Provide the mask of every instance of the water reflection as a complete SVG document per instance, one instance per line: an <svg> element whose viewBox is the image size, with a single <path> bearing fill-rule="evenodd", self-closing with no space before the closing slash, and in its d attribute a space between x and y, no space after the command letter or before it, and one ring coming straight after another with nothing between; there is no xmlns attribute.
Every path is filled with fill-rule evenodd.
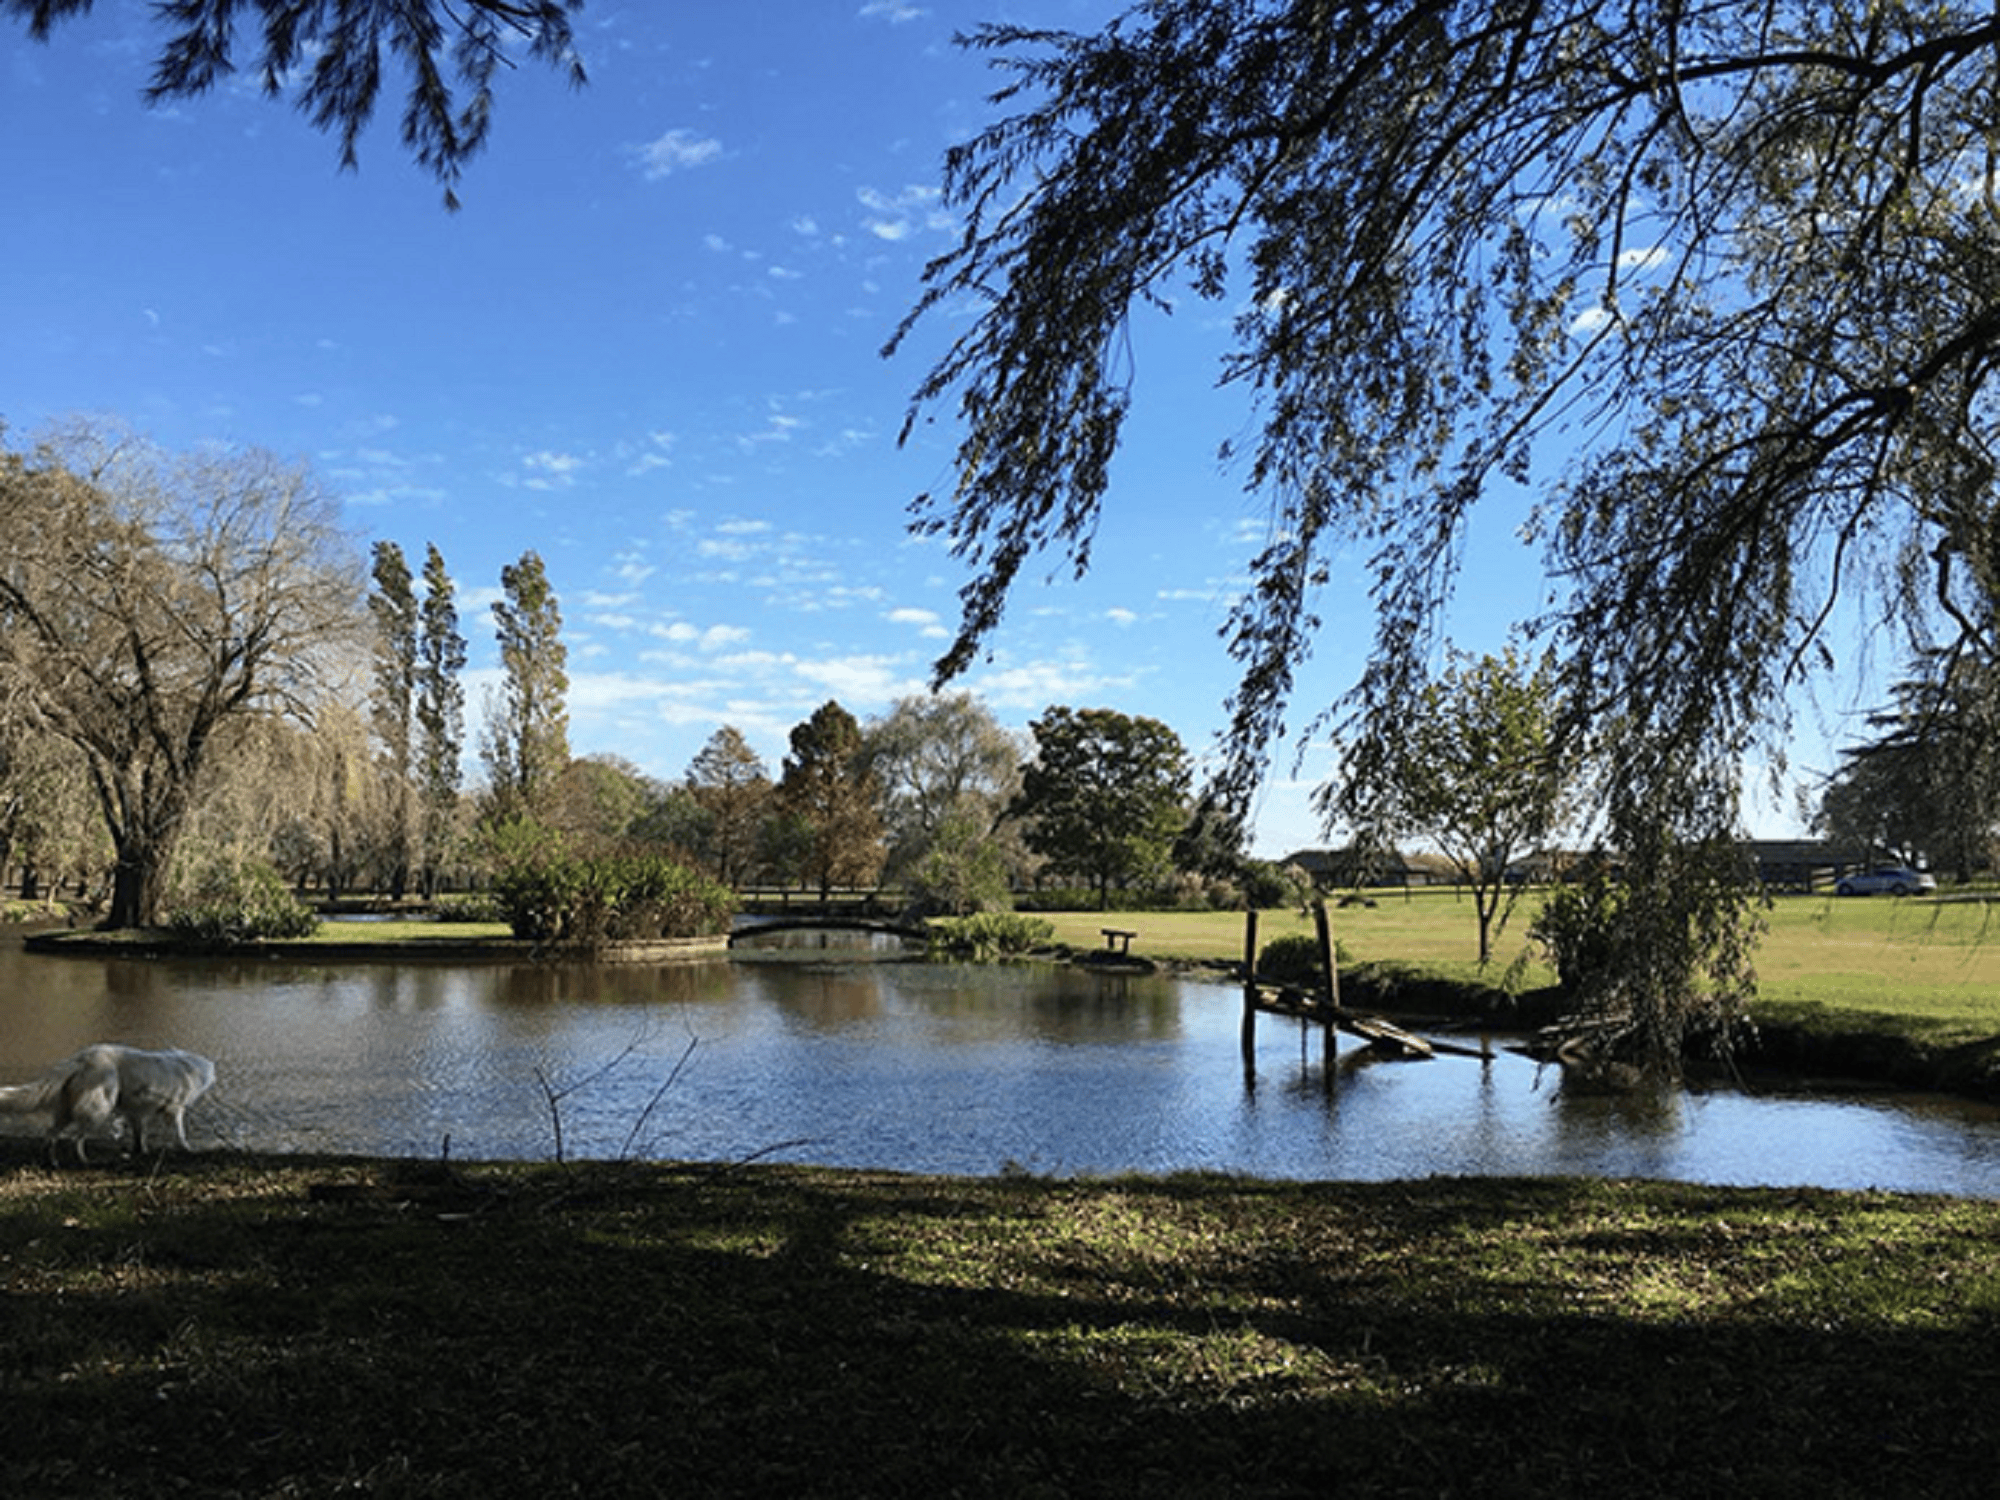
<svg viewBox="0 0 2000 1500"><path fill-rule="evenodd" d="M928 1171L991 1173L1011 1164L1048 1172L1219 1170L1288 1177L1380 1178L1451 1174L1580 1174L1911 1188L2000 1196L2000 1110L1956 1103L1698 1093L1662 1101L1556 1096L1554 1080L1520 1057L1385 1064L1348 1041L1328 1061L1320 1033L1265 1021L1248 1078L1239 1046L1240 1001L1232 988L1076 969L840 961L833 955L667 966L195 963L42 958L0 945L0 1079L22 1078L93 1039L191 1047L218 1059L222 1082L189 1123L199 1136L261 1148L434 1155L546 1158L554 1147L548 1090L560 1093L564 1147L574 1155L650 1154L729 1160L783 1147L781 1158Z"/></svg>

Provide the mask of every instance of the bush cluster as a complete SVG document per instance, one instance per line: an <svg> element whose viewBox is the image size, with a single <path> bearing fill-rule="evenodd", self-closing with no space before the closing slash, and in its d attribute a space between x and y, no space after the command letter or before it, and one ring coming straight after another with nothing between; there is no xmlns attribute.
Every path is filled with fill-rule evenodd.
<svg viewBox="0 0 2000 1500"><path fill-rule="evenodd" d="M1595 977L1606 972L1613 963L1615 930L1626 900L1624 888L1601 869L1593 869L1577 879L1553 887L1527 931L1530 938L1541 946L1564 989L1574 994L1584 991Z"/></svg>
<svg viewBox="0 0 2000 1500"><path fill-rule="evenodd" d="M1047 920L1017 913L985 912L964 917L937 919L930 924L932 953L938 955L984 961L1024 954L1053 940L1054 928Z"/></svg>
<svg viewBox="0 0 2000 1500"><path fill-rule="evenodd" d="M260 861L219 861L200 873L190 892L165 917L169 930L189 943L218 945L302 939L311 936L319 926L316 914L293 894L277 871Z"/></svg>
<svg viewBox="0 0 2000 1500"><path fill-rule="evenodd" d="M1318 938L1310 934L1295 934L1274 939L1263 946L1258 957L1257 978L1264 982L1314 988L1323 984ZM1334 947L1336 964L1343 967L1352 960L1346 949L1336 939Z"/></svg>
<svg viewBox="0 0 2000 1500"><path fill-rule="evenodd" d="M492 892L502 917L519 939L590 946L614 942L703 936L726 932L738 904L735 892L671 858L653 853L574 854L554 845L503 865Z"/></svg>

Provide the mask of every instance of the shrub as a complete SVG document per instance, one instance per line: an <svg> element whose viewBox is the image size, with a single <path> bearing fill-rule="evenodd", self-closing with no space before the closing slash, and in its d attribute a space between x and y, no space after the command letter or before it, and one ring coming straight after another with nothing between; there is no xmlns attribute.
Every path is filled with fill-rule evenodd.
<svg viewBox="0 0 2000 1500"><path fill-rule="evenodd" d="M1542 948L1565 990L1582 992L1591 976L1603 972L1611 963L1614 928L1625 901L1625 890L1601 868L1594 868L1579 878L1554 887L1528 929L1528 936Z"/></svg>
<svg viewBox="0 0 2000 1500"><path fill-rule="evenodd" d="M1046 920L1017 913L987 912L959 918L938 919L930 924L932 953L984 961L1023 954L1052 941L1055 928Z"/></svg>
<svg viewBox="0 0 2000 1500"><path fill-rule="evenodd" d="M478 923L499 922L508 920L499 902L491 892L464 892L441 895L432 900L432 909L436 920L442 923Z"/></svg>
<svg viewBox="0 0 2000 1500"><path fill-rule="evenodd" d="M533 841L515 830L502 846L506 856L496 875L493 896L500 914L519 939L593 946L613 942L701 936L726 932L737 905L735 892L669 857L648 851L582 856L569 852L555 834Z"/></svg>
<svg viewBox="0 0 2000 1500"><path fill-rule="evenodd" d="M292 893L276 870L262 860L216 861L199 874L190 893L166 916L169 929L186 941L203 944L228 944L299 939L311 936L318 926L318 917Z"/></svg>
<svg viewBox="0 0 2000 1500"><path fill-rule="evenodd" d="M1245 863L1240 877L1246 904L1261 909L1288 908L1304 908L1312 900L1313 888L1311 877L1297 865L1252 860Z"/></svg>
<svg viewBox="0 0 2000 1500"><path fill-rule="evenodd" d="M1265 982L1315 988L1322 985L1324 978L1321 968L1320 949L1317 936L1309 934L1296 934L1274 939L1263 946L1258 957L1257 978ZM1336 940L1334 949L1336 965L1344 966L1352 960L1346 949Z"/></svg>

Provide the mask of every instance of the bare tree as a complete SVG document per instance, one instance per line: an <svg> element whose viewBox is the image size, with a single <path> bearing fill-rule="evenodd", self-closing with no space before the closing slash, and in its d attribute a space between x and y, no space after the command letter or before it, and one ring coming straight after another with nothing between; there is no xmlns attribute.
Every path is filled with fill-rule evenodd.
<svg viewBox="0 0 2000 1500"><path fill-rule="evenodd" d="M358 562L335 522L335 503L306 470L254 449L171 455L120 433L81 425L43 440L27 453L0 452L0 492L9 524L0 542L0 666L24 685L46 727L78 748L116 853L109 927L144 926L157 920L166 871L221 728L242 716L275 713L309 717L326 674L359 644L361 585Z"/></svg>

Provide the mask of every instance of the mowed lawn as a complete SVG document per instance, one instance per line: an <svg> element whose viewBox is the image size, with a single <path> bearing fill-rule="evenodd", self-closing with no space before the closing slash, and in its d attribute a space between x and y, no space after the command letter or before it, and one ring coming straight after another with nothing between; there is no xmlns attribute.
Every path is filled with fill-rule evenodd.
<svg viewBox="0 0 2000 1500"><path fill-rule="evenodd" d="M1800 895L1778 897L1766 914L1769 925L1758 956L1759 1017L1769 1020L1812 1020L1829 1025L1887 1026L1942 1042L2000 1036L2000 903L1983 899L1931 900ZM1373 893L1370 904L1335 905L1329 917L1346 962L1404 964L1458 978L1477 978L1477 922L1470 895L1441 890ZM1105 927L1134 931L1132 951L1160 959L1232 961L1242 957L1245 920L1241 912L1047 913L1059 940L1078 948L1103 947ZM1525 893L1496 945L1497 958L1484 977L1493 983L1525 953L1520 981L1526 988L1552 984L1555 976L1530 948L1525 934L1539 897ZM1312 921L1293 910L1259 912L1259 946L1283 935L1312 932Z"/></svg>

